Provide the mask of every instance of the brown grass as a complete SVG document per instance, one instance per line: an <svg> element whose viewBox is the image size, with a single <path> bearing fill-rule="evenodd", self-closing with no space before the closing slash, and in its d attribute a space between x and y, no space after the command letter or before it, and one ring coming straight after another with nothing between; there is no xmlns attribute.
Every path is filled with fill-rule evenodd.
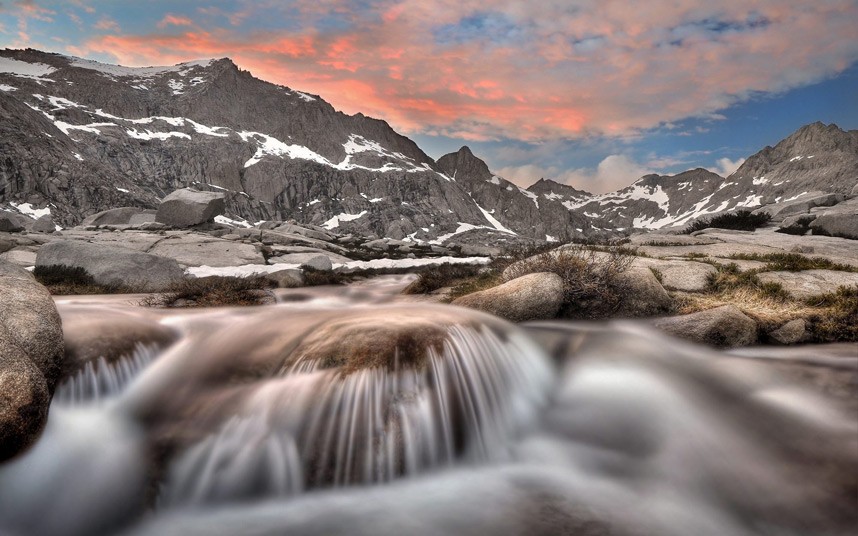
<svg viewBox="0 0 858 536"><path fill-rule="evenodd" d="M54 265L50 266L38 266L34 269L33 274L37 281L47 288L51 295L90 295L113 294L128 294L141 292L139 288L117 285L105 285L97 284L89 273L82 268L63 265Z"/></svg>
<svg viewBox="0 0 858 536"><path fill-rule="evenodd" d="M148 296L141 301L140 305L148 307L208 307L231 306L249 306L260 305L271 302L272 296L266 291L273 286L272 282L262 277L241 278L231 277L215 277L184 279L170 287L166 292Z"/></svg>

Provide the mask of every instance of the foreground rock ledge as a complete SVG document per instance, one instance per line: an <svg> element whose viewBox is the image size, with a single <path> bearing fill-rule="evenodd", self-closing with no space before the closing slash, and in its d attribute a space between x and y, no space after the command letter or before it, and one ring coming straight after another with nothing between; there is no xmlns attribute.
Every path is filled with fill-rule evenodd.
<svg viewBox="0 0 858 536"><path fill-rule="evenodd" d="M33 444L39 436L46 421L51 394L58 378L63 352L63 338L61 320L50 295L28 272L16 266L0 261L0 462L15 456Z"/></svg>
<svg viewBox="0 0 858 536"><path fill-rule="evenodd" d="M720 307L692 314L659 319L652 322L655 327L673 336L697 343L720 347L736 347L749 345L757 342L757 325L755 321L746 315L736 305L726 305Z"/></svg>

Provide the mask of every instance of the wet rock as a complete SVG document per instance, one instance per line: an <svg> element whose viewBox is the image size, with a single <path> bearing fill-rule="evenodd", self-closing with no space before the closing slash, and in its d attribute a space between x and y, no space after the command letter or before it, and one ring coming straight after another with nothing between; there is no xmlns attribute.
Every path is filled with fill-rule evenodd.
<svg viewBox="0 0 858 536"><path fill-rule="evenodd" d="M629 318L640 317L649 317L661 315L669 311L673 300L649 268L641 266L633 266L618 275L618 284L623 290L619 307L615 314L619 317Z"/></svg>
<svg viewBox="0 0 858 536"><path fill-rule="evenodd" d="M8 459L30 446L37 438L45 423L51 394L59 376L60 363L63 355L63 341L61 321L51 296L28 272L16 266L0 261L0 461Z"/></svg>
<svg viewBox="0 0 858 536"><path fill-rule="evenodd" d="M480 310L514 322L556 318L563 301L563 281L556 273L538 272L517 278L495 287L467 295L454 300L453 304Z"/></svg>
<svg viewBox="0 0 858 536"><path fill-rule="evenodd" d="M774 341L780 344L786 345L795 344L803 341L807 338L806 323L804 319L795 319L786 323L777 329L769 333L769 337Z"/></svg>
<svg viewBox="0 0 858 536"><path fill-rule="evenodd" d="M841 286L847 286L858 285L858 273L833 270L807 270L799 272L790 272L784 271L759 273L758 278L764 283L779 283L793 298L804 299L835 291Z"/></svg>
<svg viewBox="0 0 858 536"><path fill-rule="evenodd" d="M304 261L301 265L301 267L319 271L331 271L333 267L331 260L328 256L324 255L318 255Z"/></svg>
<svg viewBox="0 0 858 536"><path fill-rule="evenodd" d="M757 339L757 323L733 305L726 305L720 307L692 314L658 319L652 323L655 327L671 335L697 343L720 347L735 347L753 344Z"/></svg>
<svg viewBox="0 0 858 536"><path fill-rule="evenodd" d="M162 291L182 278L184 273L175 260L112 246L91 244L86 242L62 240L50 243L41 247L37 255L36 266L53 266L62 265L84 269L91 275L96 283L109 286L113 285L133 288L146 292Z"/></svg>
<svg viewBox="0 0 858 536"><path fill-rule="evenodd" d="M216 216L224 214L225 210L225 197L223 193L203 192L191 189L181 189L175 191L163 199L158 209L155 221L161 223L175 227L184 228L213 221Z"/></svg>

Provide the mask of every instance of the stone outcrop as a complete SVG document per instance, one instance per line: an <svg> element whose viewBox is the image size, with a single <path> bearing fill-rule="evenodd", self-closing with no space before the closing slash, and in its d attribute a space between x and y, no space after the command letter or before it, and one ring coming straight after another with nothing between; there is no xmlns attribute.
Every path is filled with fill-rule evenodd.
<svg viewBox="0 0 858 536"><path fill-rule="evenodd" d="M164 198L158 208L155 221L160 223L179 228L185 228L213 221L215 217L225 213L225 195L221 193L199 191L191 189L181 189L173 192Z"/></svg>
<svg viewBox="0 0 858 536"><path fill-rule="evenodd" d="M38 437L46 421L50 398L59 376L63 350L63 338L61 321L53 301L46 289L36 282L31 274L20 268L0 261L0 462L14 456L29 447Z"/></svg>
<svg viewBox="0 0 858 536"><path fill-rule="evenodd" d="M155 292L163 290L182 278L184 273L175 260L112 246L98 245L80 241L61 240L49 243L41 247L37 255L36 266L66 266L84 269L99 285L126 287L144 292Z"/></svg>
<svg viewBox="0 0 858 536"><path fill-rule="evenodd" d="M519 322L531 320L551 319L556 317L563 302L563 282L559 276L553 273L541 272L522 276L492 288L463 296L454 300L452 304L480 310L514 322Z"/></svg>

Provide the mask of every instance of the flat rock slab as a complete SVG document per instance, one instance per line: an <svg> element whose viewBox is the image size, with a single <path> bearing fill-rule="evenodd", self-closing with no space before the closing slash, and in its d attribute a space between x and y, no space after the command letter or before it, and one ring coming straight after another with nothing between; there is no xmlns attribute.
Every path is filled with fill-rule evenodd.
<svg viewBox="0 0 858 536"><path fill-rule="evenodd" d="M703 245L677 246L642 246L638 248L638 252L652 257L664 258L662 257L673 257L691 255L703 255L713 257L728 257L732 255L744 255L780 253L785 253L784 249L767 245L736 242L722 243Z"/></svg>
<svg viewBox="0 0 858 536"><path fill-rule="evenodd" d="M26 267L34 266L36 259L36 252L29 248L23 248L21 249L14 249L0 254L0 260L2 260L19 266Z"/></svg>
<svg viewBox="0 0 858 536"><path fill-rule="evenodd" d="M841 286L847 286L858 285L858 273L829 270L807 270L799 272L787 272L783 271L773 272L765 272L758 275L759 279L765 283L780 283L784 289L795 298L804 299L835 291Z"/></svg>
<svg viewBox="0 0 858 536"><path fill-rule="evenodd" d="M683 245L707 245L716 243L721 241L712 237L704 236L678 235L659 233L636 234L630 237L630 244L638 246L660 246Z"/></svg>
<svg viewBox="0 0 858 536"><path fill-rule="evenodd" d="M808 236L792 235L775 232L775 229L759 229L755 232L733 232L729 233L722 230L704 230L705 235L736 245L740 244L749 245L761 248L761 254L764 248L773 248L788 252L811 248L808 254L819 255L834 259L836 257L858 260L858 240L851 240L837 237L821 236ZM726 257L730 254L713 254L711 255ZM700 246L715 248L717 246Z"/></svg>
<svg viewBox="0 0 858 536"><path fill-rule="evenodd" d="M215 267L238 266L248 264L265 264L265 260L262 254L252 245L195 234L169 236L160 241L152 247L149 253L174 259L179 263L188 266L208 266Z"/></svg>
<svg viewBox="0 0 858 536"><path fill-rule="evenodd" d="M159 234L133 231L86 231L78 229L64 230L61 236L56 239L71 240L80 240L92 243L115 247L119 247L134 251L147 252L158 242L164 239L164 236Z"/></svg>
<svg viewBox="0 0 858 536"><path fill-rule="evenodd" d="M716 268L710 264L694 261L664 260L639 257L634 260L634 265L645 267L658 270L662 277L662 285L667 289L697 292L705 290L708 286L708 277L716 273Z"/></svg>

